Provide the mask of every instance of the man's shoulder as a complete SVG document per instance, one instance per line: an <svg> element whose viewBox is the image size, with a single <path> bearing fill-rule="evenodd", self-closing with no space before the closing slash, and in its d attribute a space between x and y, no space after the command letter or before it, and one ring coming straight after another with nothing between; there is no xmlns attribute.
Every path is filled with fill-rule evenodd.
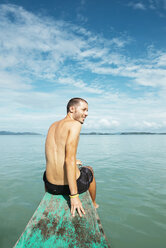
<svg viewBox="0 0 166 248"><path fill-rule="evenodd" d="M81 127L81 123L78 121L74 120L70 120L70 125L73 126L77 127Z"/></svg>
<svg viewBox="0 0 166 248"><path fill-rule="evenodd" d="M49 131L50 130L56 126L59 121L57 121L53 122L49 127Z"/></svg>
<svg viewBox="0 0 166 248"><path fill-rule="evenodd" d="M81 123L77 121L73 120L70 120L68 123L69 130L74 131L75 131L78 132L76 131L80 132L81 128Z"/></svg>
<svg viewBox="0 0 166 248"><path fill-rule="evenodd" d="M57 121L51 124L50 128L49 129L50 132L53 128L54 129L60 125L58 125L59 123L62 128L62 125L64 129L65 127L65 130L71 131L75 131L77 132L78 130L78 133L81 129L81 125L82 127L81 123L75 120L69 119L71 120L67 120L64 119Z"/></svg>

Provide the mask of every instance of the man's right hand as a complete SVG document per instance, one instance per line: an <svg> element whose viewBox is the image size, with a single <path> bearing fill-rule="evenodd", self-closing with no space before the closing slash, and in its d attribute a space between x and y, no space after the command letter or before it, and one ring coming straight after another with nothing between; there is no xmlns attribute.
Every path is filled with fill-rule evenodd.
<svg viewBox="0 0 166 248"><path fill-rule="evenodd" d="M74 198L70 198L71 208L71 213L74 218L75 214L76 209L80 217L82 217L82 212L85 216L85 212L82 206L82 204L79 198L79 196L78 196Z"/></svg>

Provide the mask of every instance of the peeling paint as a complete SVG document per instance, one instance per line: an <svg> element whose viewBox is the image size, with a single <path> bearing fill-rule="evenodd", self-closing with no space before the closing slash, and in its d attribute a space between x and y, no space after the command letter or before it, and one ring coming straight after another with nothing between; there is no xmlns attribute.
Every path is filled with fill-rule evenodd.
<svg viewBox="0 0 166 248"><path fill-rule="evenodd" d="M110 247L106 238L98 215L93 205L90 197L88 192L86 192L82 194L81 193L80 198L83 206L87 214L81 218L80 218L78 214L73 218L70 212L70 202L68 196L56 195L52 195L46 192L39 206L29 222L20 238L17 242L14 248L24 248L28 247L37 248L49 248L53 247L62 248L68 247L75 248L99 248L103 247L107 248Z"/></svg>

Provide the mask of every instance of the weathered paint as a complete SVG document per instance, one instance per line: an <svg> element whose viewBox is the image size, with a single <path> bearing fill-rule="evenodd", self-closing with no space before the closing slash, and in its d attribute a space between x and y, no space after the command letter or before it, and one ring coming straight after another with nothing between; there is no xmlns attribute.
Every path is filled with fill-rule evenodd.
<svg viewBox="0 0 166 248"><path fill-rule="evenodd" d="M86 213L81 219L77 212L75 217L72 217L70 211L70 201L68 196L58 195L52 195L46 192L40 204L29 222L20 238L17 242L14 248L24 248L28 247L37 248L53 248L51 247L60 248L80 248L85 247L89 248L110 247L105 236L99 217L92 203L89 193L87 192L81 194L80 197L83 206Z"/></svg>

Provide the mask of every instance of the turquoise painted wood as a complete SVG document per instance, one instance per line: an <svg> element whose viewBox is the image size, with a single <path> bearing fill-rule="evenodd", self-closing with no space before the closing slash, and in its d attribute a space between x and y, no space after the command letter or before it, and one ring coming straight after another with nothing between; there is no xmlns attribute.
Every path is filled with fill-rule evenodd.
<svg viewBox="0 0 166 248"><path fill-rule="evenodd" d="M80 218L78 214L74 217L71 216L70 209L70 201L68 196L58 195L52 195L46 192L40 204L26 227L25 230L17 242L14 248L24 248L28 247L37 248L53 248L51 247L60 248L83 248L88 247L86 248L110 247L106 238L98 215L96 210L93 206L89 193L90 192L86 192L82 194L81 193L80 198L86 214L84 217Z"/></svg>

